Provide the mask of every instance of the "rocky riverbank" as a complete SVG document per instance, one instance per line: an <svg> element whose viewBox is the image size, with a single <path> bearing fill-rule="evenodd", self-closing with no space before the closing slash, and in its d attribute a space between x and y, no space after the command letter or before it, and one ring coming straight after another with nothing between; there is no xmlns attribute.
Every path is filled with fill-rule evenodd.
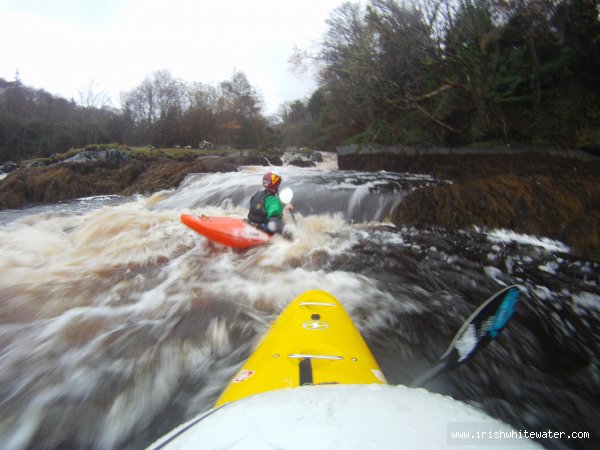
<svg viewBox="0 0 600 450"><path fill-rule="evenodd" d="M462 229L472 226L507 228L518 232L545 236L563 241L580 255L600 261L600 157L576 157L569 153L530 152L522 151L475 153L471 151L448 154L422 153L407 154L382 152L359 154L350 152L338 155L340 169L405 172L430 174L451 183L417 190L408 195L391 214L392 220L399 225L440 226L450 229ZM19 208L33 204L60 202L86 196L115 194L126 195L137 193L147 194L178 186L189 173L235 171L241 165L282 164L282 154L278 152L262 154L247 151L178 160L162 159L151 161L141 159L113 158L98 161L54 163L45 167L33 167L17 169L0 182L0 209ZM298 160L294 162L297 166L310 163Z"/></svg>
<svg viewBox="0 0 600 450"><path fill-rule="evenodd" d="M510 229L518 232L549 237L563 241L577 253L594 260L600 260L600 158L575 156L567 152L562 154L536 151L498 152L472 154L440 154L412 155L383 153L363 155L357 154L339 155L339 168L363 170L380 170L429 174L452 183L417 190L408 195L392 213L392 220L399 225L430 226L440 226L451 229L462 229L472 226L481 226Z"/></svg>
<svg viewBox="0 0 600 450"><path fill-rule="evenodd" d="M131 195L136 193L149 194L161 190L177 187L189 173L217 172L235 171L239 166L248 165L281 164L279 153L260 155L249 152L238 152L227 156L212 155L182 160L157 159L152 161L129 158L116 158L79 162L71 161L55 163L44 167L30 167L12 171L5 179L0 181L0 209L20 208L32 204L54 203L87 196L116 194L121 195Z"/></svg>

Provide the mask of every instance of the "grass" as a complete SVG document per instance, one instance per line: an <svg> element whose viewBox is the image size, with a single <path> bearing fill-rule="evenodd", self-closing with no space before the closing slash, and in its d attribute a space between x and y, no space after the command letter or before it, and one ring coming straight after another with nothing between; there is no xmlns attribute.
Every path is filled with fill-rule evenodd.
<svg viewBox="0 0 600 450"><path fill-rule="evenodd" d="M64 153L53 155L52 157L31 159L32 162L37 161L49 164L65 160L74 156L83 151L102 151L110 149L116 149L124 153L128 154L135 159L147 161L155 161L161 159L166 159L180 161L193 159L204 156L212 156L225 155L236 150L230 149L226 150L220 149L159 148L154 148L150 146L139 146L131 147L115 143L111 144L90 145L80 148L73 148Z"/></svg>
<svg viewBox="0 0 600 450"><path fill-rule="evenodd" d="M208 149L183 148L178 147L155 148L151 146L128 146L116 143L109 144L92 144L79 148L72 148L65 152L46 157L32 159L28 161L29 164L36 163L41 163L45 166L66 160L84 151L102 151L112 149L116 149L130 156L135 160L151 162L163 160L180 161L192 161L200 157L213 156L227 156L240 151L239 149L230 148ZM250 151L258 156L271 157L275 151L251 149L246 149L244 152ZM300 152L308 152L310 149L301 149Z"/></svg>

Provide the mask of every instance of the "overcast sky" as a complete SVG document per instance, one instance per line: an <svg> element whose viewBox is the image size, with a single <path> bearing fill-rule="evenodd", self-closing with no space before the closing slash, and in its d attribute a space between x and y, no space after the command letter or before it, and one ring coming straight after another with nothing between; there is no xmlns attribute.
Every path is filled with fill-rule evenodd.
<svg viewBox="0 0 600 450"><path fill-rule="evenodd" d="M305 50L321 40L330 12L345 0L0 0L0 77L12 82L18 69L23 84L78 101L80 92L94 82L98 91L106 91L112 98L113 106L119 107L119 94L136 87L156 70L168 69L174 77L189 82L215 83L230 79L235 69L243 72L251 84L263 94L268 114L274 113L281 103L310 95L315 87L313 78L292 73L288 62L295 45Z"/></svg>

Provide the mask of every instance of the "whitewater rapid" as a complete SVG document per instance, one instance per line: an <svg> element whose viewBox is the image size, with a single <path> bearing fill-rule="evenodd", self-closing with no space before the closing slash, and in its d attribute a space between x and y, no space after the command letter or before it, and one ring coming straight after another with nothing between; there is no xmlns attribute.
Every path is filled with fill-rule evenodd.
<svg viewBox="0 0 600 450"><path fill-rule="evenodd" d="M564 244L541 237L517 235L509 230L463 230L458 232L397 226L387 223L387 214L410 190L446 181L419 174L342 172L331 168L284 168L245 167L234 173L190 174L179 188L150 196L89 198L63 204L0 213L0 448L142 448L181 422L209 408L274 317L294 298L308 289L324 289L340 300L353 318L391 383L407 383L439 357L466 316L493 292L509 284L520 284L523 294L522 306L501 340L467 366L429 388L468 402L514 426L567 428L571 431L592 430L600 418L598 373L600 279L598 262L575 259ZM211 243L179 223L180 213L245 217L250 196L259 188L263 172L275 168L295 193L296 221L286 222L293 239L276 236L269 245L240 252Z"/></svg>

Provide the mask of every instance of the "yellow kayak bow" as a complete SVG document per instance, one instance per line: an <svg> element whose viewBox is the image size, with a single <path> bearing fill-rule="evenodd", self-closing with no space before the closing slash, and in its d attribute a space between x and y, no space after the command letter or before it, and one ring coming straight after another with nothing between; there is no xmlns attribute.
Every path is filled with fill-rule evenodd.
<svg viewBox="0 0 600 450"><path fill-rule="evenodd" d="M304 293L291 302L275 321L254 352L235 376L216 403L215 407L259 393L278 389L308 385L331 384L388 384L384 376L365 342L349 316L339 301L325 291L313 290Z"/></svg>

